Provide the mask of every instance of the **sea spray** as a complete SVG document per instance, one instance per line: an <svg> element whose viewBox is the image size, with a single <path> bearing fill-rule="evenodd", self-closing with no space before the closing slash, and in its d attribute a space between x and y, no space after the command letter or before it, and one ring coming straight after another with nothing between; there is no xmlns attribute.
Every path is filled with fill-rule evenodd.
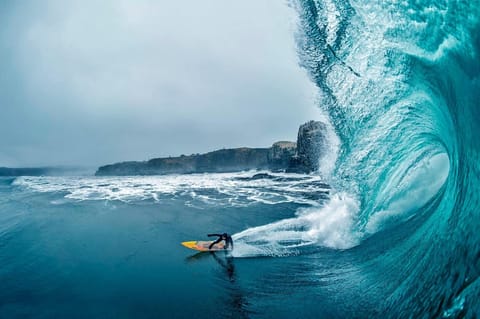
<svg viewBox="0 0 480 319"><path fill-rule="evenodd" d="M274 223L245 230L233 236L236 246L233 256L240 257L265 256L288 256L302 253L307 248L318 246L337 249L347 249L359 244L360 234L355 231L356 218L359 207L358 201L344 193L336 193L321 207L315 207L300 209L294 218L285 219Z"/></svg>

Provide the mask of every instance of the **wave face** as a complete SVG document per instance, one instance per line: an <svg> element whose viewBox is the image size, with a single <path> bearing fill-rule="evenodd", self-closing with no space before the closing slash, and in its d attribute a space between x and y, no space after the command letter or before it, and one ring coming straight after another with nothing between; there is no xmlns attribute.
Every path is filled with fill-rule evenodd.
<svg viewBox="0 0 480 319"><path fill-rule="evenodd" d="M321 90L321 106L328 114L342 142L332 184L359 201L352 230L359 233L362 240L382 230L386 237L389 231L404 227L407 220L416 220L414 231L369 263L378 269L388 269L389 294L384 306L392 316L425 317L479 316L480 285L478 277L480 271L479 166L478 162L480 118L480 3L476 1L342 1L326 0L322 1L296 1L293 5L300 14L298 44L302 65Z"/></svg>
<svg viewBox="0 0 480 319"><path fill-rule="evenodd" d="M247 230L235 236L248 245L268 240L270 249L286 238L303 244L314 243L321 246L342 249L374 245L376 240L388 238L391 232L404 232L400 240L391 241L389 249L378 254L367 263L371 270L375 269L377 279L374 285L388 295L383 310L392 317L446 317L479 316L480 284L478 280L480 269L479 167L478 163L480 116L480 3L476 1L441 0L437 1L371 1L300 0L291 2L299 15L299 29L297 35L300 61L320 90L320 106L328 116L341 143L330 183L338 193L323 208L313 208L295 218Z"/></svg>

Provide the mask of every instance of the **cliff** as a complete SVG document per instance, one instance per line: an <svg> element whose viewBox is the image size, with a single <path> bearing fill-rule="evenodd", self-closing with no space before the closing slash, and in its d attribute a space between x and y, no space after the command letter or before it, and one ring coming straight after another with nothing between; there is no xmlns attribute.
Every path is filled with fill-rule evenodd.
<svg viewBox="0 0 480 319"><path fill-rule="evenodd" d="M238 171L256 169L269 169L269 148L236 148L234 149L224 149L211 152L204 154L199 154L186 156L152 159L145 162L124 162L100 167L96 173L97 176L108 175L152 175L194 173L233 172Z"/></svg>
<svg viewBox="0 0 480 319"><path fill-rule="evenodd" d="M293 142L285 141L281 141L273 144L269 151L269 169L274 171L281 170L285 170L290 164L291 160L296 154L297 148L297 144Z"/></svg>
<svg viewBox="0 0 480 319"><path fill-rule="evenodd" d="M317 121L310 121L300 126L298 133L296 154L292 158L286 171L288 172L301 173L309 173L318 170L320 164L319 159L325 151L325 140L326 126L324 123Z"/></svg>
<svg viewBox="0 0 480 319"><path fill-rule="evenodd" d="M325 123L311 121L301 126L298 133L297 142L282 141L274 143L270 148L244 148L224 149L203 154L183 155L178 157L158 158L140 162L124 162L103 166L98 169L95 175L99 176L120 175L151 175L230 172L259 169L266 169L274 171L284 171L298 173L309 173L318 169L319 164L318 159L323 150L323 144L326 128Z"/></svg>

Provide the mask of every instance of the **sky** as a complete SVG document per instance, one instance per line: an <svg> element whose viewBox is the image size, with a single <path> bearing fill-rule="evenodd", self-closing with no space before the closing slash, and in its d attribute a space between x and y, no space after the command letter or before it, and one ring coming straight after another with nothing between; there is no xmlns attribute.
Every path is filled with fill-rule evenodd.
<svg viewBox="0 0 480 319"><path fill-rule="evenodd" d="M206 152L217 149L243 146L266 147L279 140L295 140L299 125L309 120L319 118L319 111L315 105L316 89L298 63L295 44L296 16L294 10L281 0L190 0L182 1L160 0L43 0L2 0L0 4L0 166L18 167L23 166L74 165L93 166L128 160L145 160L157 157Z"/></svg>

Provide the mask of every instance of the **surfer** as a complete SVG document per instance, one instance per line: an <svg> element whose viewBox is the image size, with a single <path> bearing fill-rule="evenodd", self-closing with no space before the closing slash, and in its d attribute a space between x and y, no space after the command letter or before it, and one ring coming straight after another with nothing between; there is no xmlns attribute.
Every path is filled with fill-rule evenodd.
<svg viewBox="0 0 480 319"><path fill-rule="evenodd" d="M222 233L224 234L209 234L206 236L210 237L217 236L218 238L209 245L209 250L216 244L222 242L220 241L225 241L225 244L224 249L228 249L231 245L231 249L233 250L233 240L231 236L226 233Z"/></svg>

